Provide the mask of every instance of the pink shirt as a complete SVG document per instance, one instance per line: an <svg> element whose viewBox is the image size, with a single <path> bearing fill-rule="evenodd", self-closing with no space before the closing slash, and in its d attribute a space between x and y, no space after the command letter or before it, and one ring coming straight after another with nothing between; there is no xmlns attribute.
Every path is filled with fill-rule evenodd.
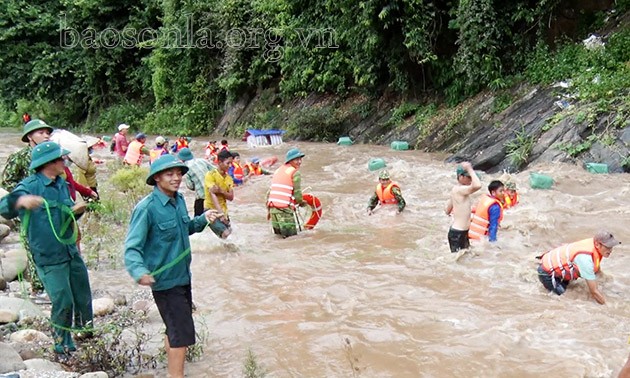
<svg viewBox="0 0 630 378"><path fill-rule="evenodd" d="M115 151L118 157L124 159L124 158L126 154L126 147L127 149L129 143L128 142L125 136L120 133L116 133L115 136ZM125 147L125 150L123 150L123 147Z"/></svg>

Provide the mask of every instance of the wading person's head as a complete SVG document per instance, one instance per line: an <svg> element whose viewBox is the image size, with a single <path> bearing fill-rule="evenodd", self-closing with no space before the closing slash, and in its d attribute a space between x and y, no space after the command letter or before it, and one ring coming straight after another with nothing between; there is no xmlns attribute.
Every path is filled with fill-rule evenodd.
<svg viewBox="0 0 630 378"><path fill-rule="evenodd" d="M23 134L21 140L26 143L28 143L33 147L37 145L50 140L50 137L54 129L43 121L38 119L34 119L24 124Z"/></svg>

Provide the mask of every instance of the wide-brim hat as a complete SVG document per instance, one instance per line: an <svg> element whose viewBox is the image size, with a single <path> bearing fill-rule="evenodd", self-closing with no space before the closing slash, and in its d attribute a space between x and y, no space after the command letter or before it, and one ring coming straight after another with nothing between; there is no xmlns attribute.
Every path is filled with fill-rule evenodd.
<svg viewBox="0 0 630 378"><path fill-rule="evenodd" d="M194 158L193 154L189 148L183 148L179 151L178 156L178 158L183 161L185 161L183 162L191 160Z"/></svg>
<svg viewBox="0 0 630 378"><path fill-rule="evenodd" d="M29 134L34 131L40 129L48 129L51 133L53 132L53 128L40 119L33 119L24 125L22 138L21 139L22 141L27 143L29 142L28 138L28 134Z"/></svg>
<svg viewBox="0 0 630 378"><path fill-rule="evenodd" d="M294 148L292 149L290 149L286 154L285 164L295 159L300 158L305 156L306 155L299 150L300 149Z"/></svg>
<svg viewBox="0 0 630 378"><path fill-rule="evenodd" d="M36 146L33 149L31 157L31 163L29 167L30 170L35 170L40 167L63 156L68 155L70 151L62 148L59 144L51 141L47 141Z"/></svg>
<svg viewBox="0 0 630 378"><path fill-rule="evenodd" d="M173 168L181 168L184 175L189 169L186 165L173 155L168 154L161 156L152 163L149 175L146 180L147 185L156 185L156 181L154 180L154 176L159 173L166 170Z"/></svg>

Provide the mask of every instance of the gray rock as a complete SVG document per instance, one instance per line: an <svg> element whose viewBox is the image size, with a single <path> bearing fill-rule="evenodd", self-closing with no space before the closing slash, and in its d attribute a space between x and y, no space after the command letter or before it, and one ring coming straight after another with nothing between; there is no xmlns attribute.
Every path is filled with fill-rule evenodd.
<svg viewBox="0 0 630 378"><path fill-rule="evenodd" d="M36 358L34 359L30 359L23 362L26 366L27 370L44 371L48 372L53 371L64 371L60 364L56 363L44 359Z"/></svg>
<svg viewBox="0 0 630 378"><path fill-rule="evenodd" d="M630 147L630 127L627 127L626 125L626 127L620 136L620 140L627 146Z"/></svg>
<svg viewBox="0 0 630 378"><path fill-rule="evenodd" d="M0 241L1 241L7 236L8 236L11 230L10 227L5 224L1 224L0 222Z"/></svg>
<svg viewBox="0 0 630 378"><path fill-rule="evenodd" d="M25 369L26 367L19 354L12 348L8 345L0 342L0 374L9 372L13 372Z"/></svg>
<svg viewBox="0 0 630 378"><path fill-rule="evenodd" d="M25 293L30 293L31 291L31 286L30 282L26 281L13 281L9 283L8 288L9 286L9 291L13 292L17 292L22 294Z"/></svg>
<svg viewBox="0 0 630 378"><path fill-rule="evenodd" d="M111 313L114 311L115 305L113 298L99 298L92 301L93 312L94 316L103 316Z"/></svg>
<svg viewBox="0 0 630 378"><path fill-rule="evenodd" d="M18 321L19 317L18 313L10 310L0 308L0 324L13 323Z"/></svg>
<svg viewBox="0 0 630 378"><path fill-rule="evenodd" d="M151 307L151 303L147 300L139 300L135 302L134 301L132 308L134 311L138 311L138 312L142 311L143 312L148 312L149 308Z"/></svg>
<svg viewBox="0 0 630 378"><path fill-rule="evenodd" d="M19 351L19 355L20 355L23 361L24 361L37 358L39 356L33 350L29 349L24 349Z"/></svg>
<svg viewBox="0 0 630 378"><path fill-rule="evenodd" d="M102 371L97 371L99 372L94 372L86 373L78 377L81 378L108 378L108 374Z"/></svg>
<svg viewBox="0 0 630 378"><path fill-rule="evenodd" d="M114 300L115 305L120 306L125 306L127 303L127 299L125 295L120 294L115 297Z"/></svg>
<svg viewBox="0 0 630 378"><path fill-rule="evenodd" d="M44 317L42 310L35 305L31 302L20 298L2 297L0 295L0 309L11 310L9 311L18 312L20 320L26 317Z"/></svg>
<svg viewBox="0 0 630 378"><path fill-rule="evenodd" d="M37 342L48 343L52 342L52 338L41 332L36 330L30 329L26 329L24 330L20 330L10 335L10 339L12 342L27 343L33 343Z"/></svg>
<svg viewBox="0 0 630 378"><path fill-rule="evenodd" d="M16 279L19 273L23 272L26 267L27 259L26 253L24 249L20 247L20 248L11 249L5 253L3 258L0 259L0 267L1 271L0 273L7 282L10 282Z"/></svg>

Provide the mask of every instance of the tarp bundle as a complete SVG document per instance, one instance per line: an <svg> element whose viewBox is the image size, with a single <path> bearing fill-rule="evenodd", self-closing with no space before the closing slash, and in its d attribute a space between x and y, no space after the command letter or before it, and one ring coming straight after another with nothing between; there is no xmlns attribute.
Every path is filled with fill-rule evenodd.
<svg viewBox="0 0 630 378"><path fill-rule="evenodd" d="M80 169L86 170L88 165L88 150L89 142L85 139L74 134L66 130L60 129L55 129L51 135L51 140L59 144L61 147L70 151L69 156L73 163L77 165ZM89 139L94 137L85 137Z"/></svg>

